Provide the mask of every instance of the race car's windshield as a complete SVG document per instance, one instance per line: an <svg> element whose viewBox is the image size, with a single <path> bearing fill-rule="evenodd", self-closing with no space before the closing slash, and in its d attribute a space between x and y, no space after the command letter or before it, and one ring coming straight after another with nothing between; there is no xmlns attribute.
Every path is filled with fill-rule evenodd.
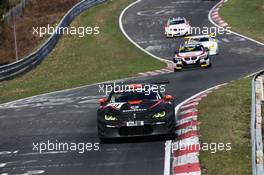
<svg viewBox="0 0 264 175"><path fill-rule="evenodd" d="M209 38L203 37L205 38L195 38L192 40L200 42L205 42L209 41Z"/></svg>
<svg viewBox="0 0 264 175"><path fill-rule="evenodd" d="M203 50L202 46L186 46L188 47L183 47L179 49L179 53L194 52L199 51L203 51Z"/></svg>
<svg viewBox="0 0 264 175"><path fill-rule="evenodd" d="M160 99L160 95L158 93L154 92L120 92L118 93L113 93L110 97L110 101L113 102L126 102L130 101L145 100L156 100Z"/></svg>
<svg viewBox="0 0 264 175"><path fill-rule="evenodd" d="M171 20L170 23L170 25L173 25L182 24L186 22L183 20Z"/></svg>

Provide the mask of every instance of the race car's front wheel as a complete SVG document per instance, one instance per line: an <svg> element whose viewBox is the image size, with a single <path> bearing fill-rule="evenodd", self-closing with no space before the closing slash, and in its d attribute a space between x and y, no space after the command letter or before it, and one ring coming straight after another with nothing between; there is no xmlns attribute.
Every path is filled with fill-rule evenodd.
<svg viewBox="0 0 264 175"><path fill-rule="evenodd" d="M173 38L173 35L171 34L172 35L168 34L165 34L166 38Z"/></svg>
<svg viewBox="0 0 264 175"><path fill-rule="evenodd" d="M98 121L97 127L98 137L100 141L104 141L105 139L104 135L103 132L104 134L104 129L103 124Z"/></svg>

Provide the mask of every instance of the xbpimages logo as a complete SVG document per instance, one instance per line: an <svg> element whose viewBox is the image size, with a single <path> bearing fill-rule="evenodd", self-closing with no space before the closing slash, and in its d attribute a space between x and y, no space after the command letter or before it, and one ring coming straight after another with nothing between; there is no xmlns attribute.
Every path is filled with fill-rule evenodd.
<svg viewBox="0 0 264 175"><path fill-rule="evenodd" d="M85 27L72 27L74 26L68 27L59 27L55 26L55 27L48 24L47 26L37 27L33 27L33 35L40 37L43 37L47 35L57 34L62 35L73 35L77 36L81 38L85 37L87 35L96 35L100 34L100 27L98 26L93 27L89 26Z"/></svg>

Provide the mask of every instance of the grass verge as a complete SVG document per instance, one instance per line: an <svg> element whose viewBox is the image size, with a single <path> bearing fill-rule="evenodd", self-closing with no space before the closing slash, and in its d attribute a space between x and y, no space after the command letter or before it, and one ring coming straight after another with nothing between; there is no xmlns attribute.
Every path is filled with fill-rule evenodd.
<svg viewBox="0 0 264 175"><path fill-rule="evenodd" d="M108 80L124 78L130 76L132 76L139 72L149 71L164 68L166 64L154 59L140 51L123 36L118 26L118 21L119 15L124 8L134 0L117 0L113 1L108 1L95 7L89 9L77 18L72 24L72 26L100 26L100 34L81 38L77 36L63 36L55 49L43 63L36 69L19 78L9 81L2 82L0 85L1 96L0 97L0 103L43 93L70 88Z"/></svg>
<svg viewBox="0 0 264 175"><path fill-rule="evenodd" d="M262 0L252 0L248 1L236 0L231 0L224 4L224 5L220 10L220 16L231 26L233 31L236 31L242 34L253 38L262 42L264 42L264 29L263 31L264 25L264 1Z"/></svg>
<svg viewBox="0 0 264 175"><path fill-rule="evenodd" d="M243 175L247 175L251 173L251 155L250 132L250 106L251 98L250 94L251 88L251 78L245 78L231 83L216 91L208 95L208 97L201 101L198 107L199 109L199 120L201 123L200 127L201 141L204 143L225 143L223 144L231 143L232 150L228 151L218 151L214 154L209 151L201 151L200 159L201 161L203 174L214 175L232 175L236 174Z"/></svg>

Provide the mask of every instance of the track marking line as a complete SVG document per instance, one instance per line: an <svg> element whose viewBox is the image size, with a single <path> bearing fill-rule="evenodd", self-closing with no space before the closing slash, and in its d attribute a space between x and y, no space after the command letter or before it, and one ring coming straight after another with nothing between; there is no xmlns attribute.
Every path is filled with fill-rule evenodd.
<svg viewBox="0 0 264 175"><path fill-rule="evenodd" d="M196 108L198 104L198 101L196 105L196 102L195 104L191 104L184 107L185 108L180 108L179 112L180 110L180 112L188 110L194 108Z"/></svg>
<svg viewBox="0 0 264 175"><path fill-rule="evenodd" d="M194 103L191 103L181 106L181 108L179 109L183 110L190 107L195 106L196 106L200 103L196 102L192 102Z"/></svg>
<svg viewBox="0 0 264 175"><path fill-rule="evenodd" d="M230 39L224 38L222 38L222 42L223 41L227 43L231 42L228 40Z"/></svg>
<svg viewBox="0 0 264 175"><path fill-rule="evenodd" d="M198 111L194 112L190 112L183 115L180 115L179 117L180 121L182 119L189 118L195 116L196 116L198 115Z"/></svg>
<svg viewBox="0 0 264 175"><path fill-rule="evenodd" d="M194 120L187 122L183 124L177 126L176 128L177 130L185 128L190 126L194 126L199 125L199 122L197 121L192 121Z"/></svg>
<svg viewBox="0 0 264 175"><path fill-rule="evenodd" d="M193 117L182 119L177 120L176 125L177 128L179 126L185 124L189 122L193 122L197 121L197 116L193 116Z"/></svg>
<svg viewBox="0 0 264 175"><path fill-rule="evenodd" d="M199 111L195 108L188 108L190 109L181 110L179 113L179 115L184 115L188 113L198 112Z"/></svg>
<svg viewBox="0 0 264 175"><path fill-rule="evenodd" d="M178 135L177 138L178 139L180 140L193 137L198 136L198 131L194 131L190 130L192 131L188 131L185 133L181 133L181 135Z"/></svg>

